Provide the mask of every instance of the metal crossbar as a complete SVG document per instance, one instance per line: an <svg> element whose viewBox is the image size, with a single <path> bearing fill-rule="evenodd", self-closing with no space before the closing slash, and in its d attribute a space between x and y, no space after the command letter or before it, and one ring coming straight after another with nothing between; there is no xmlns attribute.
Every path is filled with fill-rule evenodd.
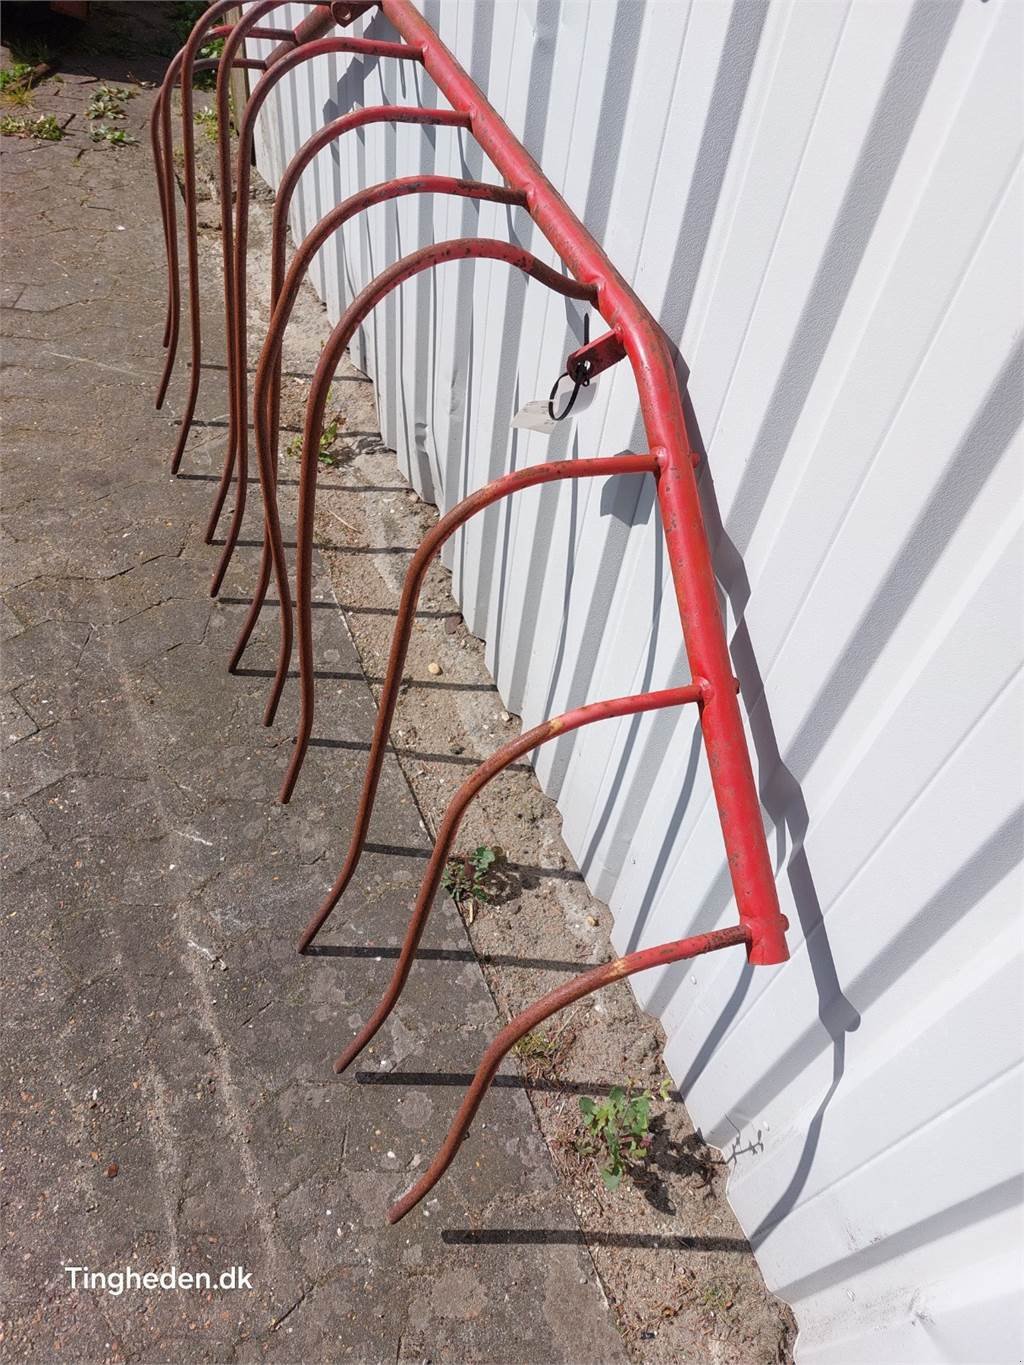
<svg viewBox="0 0 1024 1365"><path fill-rule="evenodd" d="M237 669L274 575L280 601L281 641L263 723L273 724L297 634L301 707L297 737L279 799L290 800L312 733L315 703L311 587L318 454L331 381L354 335L376 305L407 279L453 260L501 260L563 296L587 301L603 318L609 330L567 357L565 375L578 386L610 366L628 359L636 381L649 453L546 462L507 474L462 500L425 536L409 565L399 607L355 824L344 866L301 937L299 951L308 950L354 875L364 849L421 586L427 569L448 537L482 509L527 487L559 480L643 474L654 480L692 681L683 687L592 703L545 722L499 748L456 792L441 823L391 983L372 1017L334 1064L342 1072L366 1046L395 1006L408 978L458 828L471 799L507 765L547 740L597 721L686 704L697 705L738 913L735 927L639 950L582 974L512 1019L486 1051L449 1133L431 1167L387 1214L394 1223L434 1186L452 1160L503 1057L520 1037L563 1006L625 976L729 946L744 945L751 965L777 964L787 959L786 920L779 907L717 596L672 348L660 326L410 0L318 4L294 31L260 25L284 0L259 0L232 27L214 28L234 0L218 0L204 14L169 69L153 109L152 138L168 263L167 359L156 402L162 403L176 356L180 307L170 114L170 93L180 80L191 347L191 385L171 470L180 464L196 403L201 365L201 322L191 90L199 49L214 31L226 34L217 76L218 142L229 398L227 455L206 534L212 539L232 478L237 484L235 508L211 589L216 595L235 547L245 508L248 424L246 274L251 157L256 119L271 90L286 73L329 52L419 62L451 106L449 110L383 105L344 115L316 131L292 157L278 189L273 222L270 302L271 318L254 376L252 419L264 518L264 540L255 590L229 668ZM469 237L427 245L387 267L352 300L320 353L303 424L296 551L294 611L276 498L282 342L301 282L318 250L353 216L378 203L422 192L502 202L528 213L566 268L563 274L507 241ZM288 208L301 176L320 150L356 127L396 122L459 127L473 136L504 179L503 186L431 175L406 177L359 190L329 212L304 239L286 270ZM236 167L232 177L228 123L230 71L241 64L263 71L241 113ZM397 43L323 35L376 7L399 34ZM281 38L266 60L254 64L242 55L246 37Z"/></svg>

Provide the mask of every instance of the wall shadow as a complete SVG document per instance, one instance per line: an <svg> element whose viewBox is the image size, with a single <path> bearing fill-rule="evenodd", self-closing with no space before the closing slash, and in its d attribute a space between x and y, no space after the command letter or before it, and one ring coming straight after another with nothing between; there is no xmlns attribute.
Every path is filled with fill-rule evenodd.
<svg viewBox="0 0 1024 1365"><path fill-rule="evenodd" d="M552 1228L536 1229L509 1228L467 1229L442 1229L441 1238L444 1244L470 1246L511 1246L562 1245L674 1251L749 1253L749 1246L745 1239L716 1236L687 1237L683 1236Z"/></svg>

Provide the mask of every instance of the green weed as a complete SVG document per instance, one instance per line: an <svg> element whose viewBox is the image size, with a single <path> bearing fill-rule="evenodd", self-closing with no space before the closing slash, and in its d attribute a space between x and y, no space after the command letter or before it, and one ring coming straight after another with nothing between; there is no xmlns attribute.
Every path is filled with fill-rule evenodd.
<svg viewBox="0 0 1024 1365"><path fill-rule="evenodd" d="M337 468L342 462L340 452L335 452L333 448L338 440L344 425L344 419L340 413L336 413L324 426L319 442L318 461L327 468ZM303 444L302 435L294 435L285 448L286 454L295 459L301 458Z"/></svg>
<svg viewBox="0 0 1024 1365"><path fill-rule="evenodd" d="M89 130L90 139L94 142L106 142L115 146L122 146L135 145L139 140L123 129L109 128L103 123Z"/></svg>
<svg viewBox="0 0 1024 1365"><path fill-rule="evenodd" d="M197 109L193 114L193 123L200 127L207 138L211 141L216 141L218 136L218 117L216 108Z"/></svg>
<svg viewBox="0 0 1024 1365"><path fill-rule="evenodd" d="M34 68L25 62L15 62L12 66L0 69L0 95L8 105L28 106L31 102L31 78Z"/></svg>
<svg viewBox="0 0 1024 1365"><path fill-rule="evenodd" d="M0 135L20 137L48 141L58 141L64 138L64 131L53 115L41 115L33 120L24 117L6 116L0 118Z"/></svg>
<svg viewBox="0 0 1024 1365"><path fill-rule="evenodd" d="M487 888L487 882L492 869L502 856L499 849L487 845L479 846L470 853L451 857L446 864L442 878L442 887L457 905L467 903L469 923L473 922L476 902L489 903L491 898Z"/></svg>
<svg viewBox="0 0 1024 1365"><path fill-rule="evenodd" d="M88 120L107 119L122 119L126 118L125 101L135 97L136 91L124 88L100 85L93 94L84 114Z"/></svg>
<svg viewBox="0 0 1024 1365"><path fill-rule="evenodd" d="M629 1164L647 1157L652 1140L650 1133L650 1113L655 1094L648 1090L635 1095L631 1087L613 1087L606 1098L600 1101L587 1097L580 1097L579 1104L585 1132L575 1145L581 1155L593 1157L598 1163L602 1181L609 1191L616 1191ZM668 1099L671 1083L666 1077L655 1092L662 1101Z"/></svg>

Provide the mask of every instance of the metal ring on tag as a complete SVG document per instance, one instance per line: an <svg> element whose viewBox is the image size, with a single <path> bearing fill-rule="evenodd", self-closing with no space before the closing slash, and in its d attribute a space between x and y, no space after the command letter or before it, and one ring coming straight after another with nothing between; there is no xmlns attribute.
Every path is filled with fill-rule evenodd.
<svg viewBox="0 0 1024 1365"><path fill-rule="evenodd" d="M564 372L556 381L549 395L548 406L549 415L553 421L560 421L567 417L572 409L580 390L584 385L583 381L574 382L573 390L565 407L561 413L556 413L554 406L554 400L562 380L569 377L568 372Z"/></svg>
<svg viewBox="0 0 1024 1365"><path fill-rule="evenodd" d="M574 380L574 388L565 407L561 413L556 413L554 406L554 400L562 380L570 377L569 372L563 372L555 382L549 395L548 410L551 420L556 422L564 419L570 413L577 398L581 387L588 387L589 381L590 360L584 360L581 366L582 377ZM590 314L585 314L583 320L583 346L588 345L590 338Z"/></svg>

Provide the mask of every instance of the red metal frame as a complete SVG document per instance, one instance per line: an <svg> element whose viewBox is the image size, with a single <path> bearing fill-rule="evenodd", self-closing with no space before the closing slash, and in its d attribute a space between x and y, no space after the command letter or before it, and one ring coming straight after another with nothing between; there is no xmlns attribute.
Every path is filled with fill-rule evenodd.
<svg viewBox="0 0 1024 1365"><path fill-rule="evenodd" d="M672 348L660 327L410 0L377 0L403 42L394 44L317 37L330 22L347 23L374 5L357 0L312 15L280 49L245 107L240 141L236 231L225 219L225 286L233 430L221 493L234 470L240 482L235 517L218 573L221 577L234 545L246 481L246 381L245 264L249 153L255 119L267 92L286 70L327 51L344 51L418 60L452 106L444 119L468 129L505 180L505 189L424 176L392 181L354 195L325 218L304 241L286 277L282 266L287 203L302 170L321 147L356 123L350 115L316 132L289 164L275 220L272 320L257 369L253 416L266 530L259 582L231 666L236 666L265 596L272 564L281 597L282 640L266 720L272 720L291 656L291 598L276 503L276 477L281 341L301 278L318 247L354 213L386 199L425 190L497 198L525 207L570 274L564 276L508 242L471 238L426 246L388 267L351 302L320 354L303 426L296 556L296 596L301 704L299 731L280 799L289 800L309 742L314 714L311 591L313 535L319 444L331 380L356 331L377 303L411 276L449 260L494 259L516 266L559 294L591 303L610 330L572 353L565 369L578 384L628 358L636 381L650 453L545 463L510 473L465 498L427 534L410 564L401 600L356 822L344 868L303 934L300 949L308 948L352 877L364 846L423 576L443 542L476 512L516 490L554 480L643 473L654 477L692 682L683 688L596 703L542 724L496 751L455 795L442 822L391 985L368 1024L335 1064L338 1070L349 1064L392 1010L404 985L462 815L475 793L509 762L553 736L595 721L690 702L697 704L739 917L734 927L645 949L582 974L511 1020L487 1050L444 1145L427 1173L388 1213L394 1222L418 1202L448 1167L501 1060L515 1041L555 1011L610 982L637 972L728 946L745 945L749 963L760 966L786 960L786 920L779 907L717 596ZM218 99L243 38L278 1L262 0L228 34L218 76ZM220 0L194 30L181 60L183 123L196 52L210 21L228 6ZM193 412L199 355L194 238L189 236L191 301L193 297ZM397 121L441 121L437 111L384 108L373 113ZM169 203L169 134L165 131L160 183L166 223ZM186 203L194 226L194 172L186 145ZM161 171L159 139L154 135L154 152Z"/></svg>
<svg viewBox="0 0 1024 1365"><path fill-rule="evenodd" d="M785 939L786 922L780 911L717 596L709 546L704 526L679 383L669 342L661 328L458 62L408 0L381 0L380 9L404 40L422 50L424 67L455 109L470 115L473 135L507 182L527 195L531 216L574 277L595 291L598 310L619 339L633 368L650 451L658 464L657 491L691 676L706 687L701 713L701 727L740 917L750 936L748 955L753 964L778 963L788 956Z"/></svg>

